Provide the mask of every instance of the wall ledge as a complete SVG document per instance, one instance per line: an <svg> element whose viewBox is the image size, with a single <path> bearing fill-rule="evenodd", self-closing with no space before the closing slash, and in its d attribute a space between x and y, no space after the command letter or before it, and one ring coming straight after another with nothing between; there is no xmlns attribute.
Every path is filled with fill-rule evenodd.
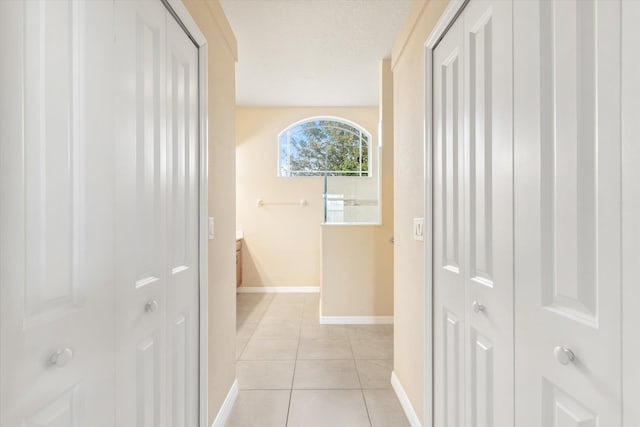
<svg viewBox="0 0 640 427"><path fill-rule="evenodd" d="M237 398L239 392L239 388L237 378L233 383L211 427L224 427L231 413L233 407Z"/></svg>
<svg viewBox="0 0 640 427"><path fill-rule="evenodd" d="M410 11L407 19L397 39L396 40L392 49L391 60L391 69L393 70L404 53L405 48L415 31L417 25L427 6L430 1L424 1L420 2L414 2Z"/></svg>
<svg viewBox="0 0 640 427"><path fill-rule="evenodd" d="M324 316L320 315L319 320L319 324L346 325L355 325L378 324L393 324L393 316Z"/></svg>
<svg viewBox="0 0 640 427"><path fill-rule="evenodd" d="M223 9L218 0L216 1L207 0L205 3L207 9L213 21L229 52L237 63L238 60L238 51L237 40Z"/></svg>
<svg viewBox="0 0 640 427"><path fill-rule="evenodd" d="M392 372L391 377L391 384L400 403L411 426L412 427L423 427L411 403L409 398L404 389L400 381L394 372Z"/></svg>
<svg viewBox="0 0 640 427"><path fill-rule="evenodd" d="M271 286L267 287L261 286L241 286L236 289L237 293L320 293L320 286Z"/></svg>

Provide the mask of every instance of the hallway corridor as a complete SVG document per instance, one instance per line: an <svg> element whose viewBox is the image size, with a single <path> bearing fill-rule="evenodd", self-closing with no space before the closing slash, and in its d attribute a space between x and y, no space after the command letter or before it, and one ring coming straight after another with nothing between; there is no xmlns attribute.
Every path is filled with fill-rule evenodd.
<svg viewBox="0 0 640 427"><path fill-rule="evenodd" d="M320 325L318 321L319 294L237 294L237 375L240 392L226 427L358 427L363 426L386 427L401 427L409 424L390 384L393 346L393 325Z"/></svg>

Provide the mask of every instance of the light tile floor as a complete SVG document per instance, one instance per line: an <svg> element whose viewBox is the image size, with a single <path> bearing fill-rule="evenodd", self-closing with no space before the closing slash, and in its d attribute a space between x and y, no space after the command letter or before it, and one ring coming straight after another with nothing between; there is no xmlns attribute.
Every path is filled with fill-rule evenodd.
<svg viewBox="0 0 640 427"><path fill-rule="evenodd" d="M318 321L319 294L237 294L237 342L236 346L237 376L240 389L239 395L226 427L403 427L409 424L390 384L393 350L393 327L388 325L354 326L320 325Z"/></svg>

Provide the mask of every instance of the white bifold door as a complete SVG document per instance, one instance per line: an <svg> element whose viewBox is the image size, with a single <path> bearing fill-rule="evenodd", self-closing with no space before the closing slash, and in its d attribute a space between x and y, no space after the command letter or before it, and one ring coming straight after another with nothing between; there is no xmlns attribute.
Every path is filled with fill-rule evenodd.
<svg viewBox="0 0 640 427"><path fill-rule="evenodd" d="M513 371L514 367L513 320L513 293L512 60L512 2L500 0L493 1L471 0L433 51L433 196L434 374L434 425L440 427L487 426L512 426L514 405Z"/></svg>
<svg viewBox="0 0 640 427"><path fill-rule="evenodd" d="M619 427L622 421L621 310L621 224L620 43L621 1L567 0L514 1L515 91L514 129L515 149L516 402L518 427Z"/></svg>
<svg viewBox="0 0 640 427"><path fill-rule="evenodd" d="M198 425L199 392L198 231L198 50L160 0L94 1L58 0L6 1L0 1L0 52L6 60L0 71L0 130L0 372L0 426L5 427L190 427Z"/></svg>
<svg viewBox="0 0 640 427"><path fill-rule="evenodd" d="M634 12L636 8L619 0L562 0L492 1L470 0L436 47L433 56L433 156L434 426L559 427L621 427L625 415L628 425L638 401L633 380L623 382L623 370L633 376L636 371L628 355L638 348L636 343L622 343L622 309L639 303L623 299L623 261L639 257L637 252L623 254L623 235L623 208L636 206L639 195L629 190L629 182L639 169L627 164L627 181L623 183L622 116L630 134L639 121L636 98L621 96L621 63L629 69L637 63L637 45L622 45L621 34L628 41L637 39L638 26L628 23L621 29L625 7ZM627 320L626 334L638 326ZM627 406L623 414L622 394L626 392ZM626 319L632 319L636 310L626 310ZM623 188L629 200L622 202ZM633 79L623 83L634 88Z"/></svg>
<svg viewBox="0 0 640 427"><path fill-rule="evenodd" d="M116 325L117 347L117 425L134 425L142 427L189 427L197 424L198 393L198 166L198 85L198 50L160 1L116 2L116 46L119 81L117 85L116 182L116 199L119 218L117 225L117 288L118 314Z"/></svg>

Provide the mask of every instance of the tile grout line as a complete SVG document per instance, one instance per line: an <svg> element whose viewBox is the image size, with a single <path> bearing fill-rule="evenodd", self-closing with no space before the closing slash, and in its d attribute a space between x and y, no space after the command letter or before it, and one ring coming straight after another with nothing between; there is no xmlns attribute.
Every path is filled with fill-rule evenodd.
<svg viewBox="0 0 640 427"><path fill-rule="evenodd" d="M248 345L263 319L266 313L270 307L273 302L274 298L272 297L270 300L268 305L263 312L255 327L249 336L245 345L242 351L238 356L236 360L236 365L238 361L242 361L242 356L246 350L246 349ZM236 306L236 320L237 318L237 304Z"/></svg>
<svg viewBox="0 0 640 427"><path fill-rule="evenodd" d="M360 379L360 374L355 356L353 349L351 338L349 334L349 330L347 328L347 333L349 345L351 351L353 363L360 386L360 390L363 401L367 415L370 427L372 427L372 422L371 417L364 393L364 391L361 378Z"/></svg>
<svg viewBox="0 0 640 427"><path fill-rule="evenodd" d="M294 384L299 352L300 347L301 335L302 324L304 319L304 315L306 308L306 300L304 307L303 305L302 314L298 330L297 345L292 378L291 383L288 406L287 409L287 413L285 423L285 427L289 425L289 418L291 407L293 388Z"/></svg>

